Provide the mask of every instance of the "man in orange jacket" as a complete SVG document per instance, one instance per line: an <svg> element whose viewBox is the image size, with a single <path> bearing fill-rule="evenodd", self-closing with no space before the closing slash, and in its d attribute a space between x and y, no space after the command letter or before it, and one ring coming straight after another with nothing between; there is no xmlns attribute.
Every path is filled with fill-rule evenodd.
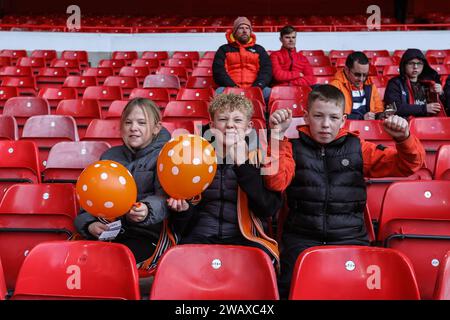
<svg viewBox="0 0 450 320"><path fill-rule="evenodd" d="M424 162L425 154L423 147L418 139L410 134L408 121L394 114L383 121L384 129L396 142L396 149L364 141L356 134L343 129L346 118L344 111L344 94L332 85L322 85L315 88L310 94L308 100L308 110L305 114L305 126L299 128L299 138L289 141L283 137L292 120L292 110L281 109L274 112L269 119L272 139L279 139L279 148L272 147L271 156L272 167L278 168L278 172L269 172L265 177L266 187L274 191L286 191L288 212L283 228L281 260L281 274L279 282L280 297L287 298L293 269L298 255L308 247L320 245L368 245L368 238L364 220L364 210L367 196L364 177L407 176L421 168Z"/></svg>
<svg viewBox="0 0 450 320"><path fill-rule="evenodd" d="M383 102L379 95L377 88L368 78L369 72L369 61L366 55L362 52L357 51L352 53L347 57L344 69L340 70L335 74L335 78L330 84L341 90L345 97L345 112L349 119L366 120L371 120L377 118L383 114L384 109Z"/></svg>

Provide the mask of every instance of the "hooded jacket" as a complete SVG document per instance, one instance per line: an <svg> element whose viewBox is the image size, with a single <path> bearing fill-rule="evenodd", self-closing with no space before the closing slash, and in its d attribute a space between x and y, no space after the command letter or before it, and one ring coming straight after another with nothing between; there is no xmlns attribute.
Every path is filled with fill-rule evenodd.
<svg viewBox="0 0 450 320"><path fill-rule="evenodd" d="M246 44L242 44L237 41L231 31L227 31L226 36L228 43L219 47L215 55L212 68L213 70L213 77L216 84L221 87L235 87L246 88L254 86L258 86L262 89L269 86L272 78L272 67L270 59L265 49L261 46L256 44L256 35L251 33L249 42Z"/></svg>
<svg viewBox="0 0 450 320"><path fill-rule="evenodd" d="M312 67L306 57L295 49L290 50L283 47L279 51L273 52L270 57L272 65L274 85L304 86L310 86L316 83L316 79L313 73ZM304 76L299 76L301 72Z"/></svg>
<svg viewBox="0 0 450 320"><path fill-rule="evenodd" d="M429 85L425 82L432 81L436 83L441 83L438 73L433 69L432 69L423 53L417 49L407 49L403 55L400 62L400 75L389 80L385 91L384 100L386 104L390 104L395 103L397 108L397 114L403 117L414 116L427 116L426 104L422 105L414 103L415 99L410 81L406 74L406 64L413 59L420 59L424 64L422 72L418 77L418 81L424 84L427 92Z"/></svg>
<svg viewBox="0 0 450 320"><path fill-rule="evenodd" d="M148 208L149 213L143 222L136 222L128 221L124 215L120 218L122 225L123 233L118 236L125 237L138 238L142 237L154 239L156 244L160 235L164 219L168 217L169 212L166 203L166 195L157 179L156 164L159 153L164 144L171 138L170 133L163 127L159 133L151 143L146 147L134 153L125 145L112 147L101 156L101 160L111 160L119 162L129 170L135 180L137 187L137 201L144 203ZM75 225L79 233L87 239L95 239L88 231L88 226L92 223L99 220L98 219L82 209L80 213L75 220Z"/></svg>
<svg viewBox="0 0 450 320"><path fill-rule="evenodd" d="M353 107L352 90L353 86L349 79L346 76L343 69L337 72L334 77L330 84L336 87L344 94L345 100L345 112L348 116L349 119L355 119L362 120L365 113L369 112L369 111L376 114L384 111L383 101L379 95L377 88L368 78L364 83L363 88L365 92L365 97L367 102L367 106L368 110L364 113L357 112L353 112Z"/></svg>

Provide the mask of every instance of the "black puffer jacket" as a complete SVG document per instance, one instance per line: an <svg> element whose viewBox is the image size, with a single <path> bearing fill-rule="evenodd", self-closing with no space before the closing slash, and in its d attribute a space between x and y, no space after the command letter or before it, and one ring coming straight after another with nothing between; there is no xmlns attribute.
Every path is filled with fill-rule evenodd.
<svg viewBox="0 0 450 320"><path fill-rule="evenodd" d="M249 207L257 217L264 218L274 216L281 207L281 196L279 193L270 191L264 187L263 177L260 173L260 169L250 164L245 164L238 166L227 164L219 164L214 179L209 187L202 194L201 202L195 206L191 205L188 212L177 213L177 216L185 218L175 221L175 229L181 233L181 237L200 235L206 237L217 237L219 240L224 238L233 237L241 234L237 217L238 196L237 198L238 185L248 196Z"/></svg>
<svg viewBox="0 0 450 320"><path fill-rule="evenodd" d="M168 217L168 209L166 203L167 196L161 187L157 178L156 168L156 164L159 153L164 144L171 138L170 133L163 127L160 132L152 143L145 148L134 153L125 145L113 147L105 152L101 157L101 160L112 160L120 163L126 167L132 174L136 182L138 193L137 200L148 206L149 213L144 221L137 223L129 221L123 215L121 221L124 232L121 236L138 238L142 237L151 238L158 240L163 220ZM79 233L88 239L94 239L92 235L88 232L88 226L98 219L82 209L80 213L75 220L75 225Z"/></svg>
<svg viewBox="0 0 450 320"><path fill-rule="evenodd" d="M287 191L289 213L284 228L286 230L315 240L327 242L361 237L366 234L364 219L364 210L366 199L366 190L363 173L363 161L360 141L358 137L346 135L323 147L304 133L300 131L300 138L293 141L293 155L296 165L295 177Z"/></svg>

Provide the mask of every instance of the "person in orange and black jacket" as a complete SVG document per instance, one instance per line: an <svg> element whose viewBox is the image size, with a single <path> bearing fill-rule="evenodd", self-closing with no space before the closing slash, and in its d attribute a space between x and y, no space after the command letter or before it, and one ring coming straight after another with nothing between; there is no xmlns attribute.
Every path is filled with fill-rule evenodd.
<svg viewBox="0 0 450 320"><path fill-rule="evenodd" d="M344 69L340 70L335 74L335 78L330 84L341 90L345 97L345 109L348 119L363 120L372 120L383 116L384 107L382 99L379 95L377 88L369 79L369 60L363 52L357 51L352 53L347 57Z"/></svg>
<svg viewBox="0 0 450 320"><path fill-rule="evenodd" d="M288 210L282 233L281 274L279 281L280 298L287 298L292 274L298 255L308 247L327 245L369 245L364 215L367 196L364 177L407 176L422 168L425 157L425 151L419 140L410 133L407 120L396 115L390 116L383 121L384 130L397 142L394 148L363 141L357 134L343 129L347 117L344 113L345 100L341 91L330 85L319 85L310 94L308 100L308 109L305 115L305 126L299 128L299 138L290 141L284 138L284 133L289 126L292 119L292 111L288 109L281 109L274 112L269 119L271 134L270 166L264 178L266 187L271 190L286 193Z"/></svg>
<svg viewBox="0 0 450 320"><path fill-rule="evenodd" d="M216 92L219 94L222 93L225 87L237 87L241 88L260 87L263 92L263 96L267 103L270 93L270 85L272 77L272 65L268 54L264 48L256 43L256 36L252 31L251 22L245 17L239 17L234 21L233 30L226 33L228 43L221 46L216 52L214 59L212 68L214 81L219 87Z"/></svg>
<svg viewBox="0 0 450 320"><path fill-rule="evenodd" d="M282 46L279 51L272 52L270 57L272 64L274 85L291 86L311 86L316 83L316 79L313 73L312 67L306 57L301 53L296 51L296 31L294 27L287 25L280 30L280 39Z"/></svg>

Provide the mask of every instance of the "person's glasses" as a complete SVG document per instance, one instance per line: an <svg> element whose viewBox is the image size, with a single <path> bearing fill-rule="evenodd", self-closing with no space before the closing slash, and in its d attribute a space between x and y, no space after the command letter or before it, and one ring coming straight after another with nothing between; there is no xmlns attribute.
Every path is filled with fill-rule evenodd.
<svg viewBox="0 0 450 320"><path fill-rule="evenodd" d="M349 71L357 78L362 78L364 79L368 77L368 73L364 73L354 72L351 70Z"/></svg>
<svg viewBox="0 0 450 320"><path fill-rule="evenodd" d="M421 67L425 64L422 62L408 62L407 65L411 67L415 67L413 66L420 67Z"/></svg>

